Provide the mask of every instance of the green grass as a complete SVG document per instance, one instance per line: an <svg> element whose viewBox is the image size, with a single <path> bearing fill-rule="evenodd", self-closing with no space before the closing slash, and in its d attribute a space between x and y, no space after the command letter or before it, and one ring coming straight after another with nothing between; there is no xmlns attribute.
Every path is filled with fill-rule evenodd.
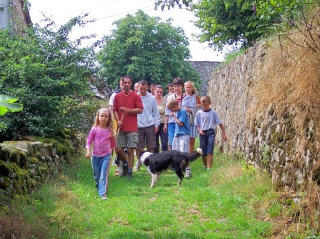
<svg viewBox="0 0 320 239"><path fill-rule="evenodd" d="M115 167L111 166L109 181L108 199L104 201L99 199L94 184L90 160L81 158L72 166L67 169L52 182L44 185L27 200L16 200L15 211L32 229L33 238L108 238L112 239L127 238L133 239L170 238L178 239L186 238L190 239L211 238L266 238L270 235L271 225L259 219L253 206L271 195L272 188L271 181L266 175L258 173L243 174L241 170L241 164L223 155L215 156L213 168L209 171L204 170L200 159L190 165L194 176L183 181L182 186L177 186L177 177L171 170L161 175L154 188L150 190L150 176L143 167L130 181L127 177L113 176ZM277 213L272 208L272 214Z"/></svg>

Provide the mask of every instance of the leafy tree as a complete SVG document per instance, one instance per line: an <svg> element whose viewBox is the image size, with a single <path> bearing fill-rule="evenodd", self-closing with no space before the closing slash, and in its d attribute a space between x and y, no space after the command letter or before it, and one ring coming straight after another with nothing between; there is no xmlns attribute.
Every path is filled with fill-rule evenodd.
<svg viewBox="0 0 320 239"><path fill-rule="evenodd" d="M160 84L164 85L175 77L179 76L186 80L194 80L199 82L199 76L191 67L188 62L183 61L190 57L190 53L188 49L188 41L182 29L173 27L170 22L163 23L159 21L159 18L147 16L143 11L138 11L135 16L129 15L115 23L116 28L110 36L106 36L103 48L99 53L98 58L102 68L100 75L106 78L109 84L115 87L118 85L119 78L124 75L130 75L134 82L141 80L146 80L150 83Z"/></svg>
<svg viewBox="0 0 320 239"><path fill-rule="evenodd" d="M72 19L67 23L55 31L54 28L54 23L47 19L47 24L43 29L36 25L26 33L24 37L13 35L7 31L0 31L0 92L7 95L16 95L24 106L23 111L12 116L4 115L1 120L5 126L0 129L0 141L6 139L19 138L24 135L47 136L52 136L66 128L75 128L80 129L86 126L82 125L87 113L92 112L90 104L83 101L84 98L90 94L87 79L91 76L94 69L93 59L94 55L92 49L79 47L80 41L70 41L68 37L71 30L76 25L80 26L86 23L84 16L80 16Z"/></svg>
<svg viewBox="0 0 320 239"><path fill-rule="evenodd" d="M182 4L183 5L187 7L190 7L193 1L191 0L159 0L155 0L155 6L156 8L160 6L163 11L167 6L168 11L170 8L174 8L175 6L179 6L177 7L182 8Z"/></svg>
<svg viewBox="0 0 320 239"><path fill-rule="evenodd" d="M278 31L285 26L293 26L290 22L297 20L301 12L315 5L319 5L319 0L254 0L201 0L195 3L191 0L155 0L155 6L161 6L162 10L166 7L169 9L171 7L184 5L192 10L198 18L196 24L202 31L199 37L200 42L207 42L213 47L220 50L227 45L237 44L244 47L252 45L258 39L268 36L276 31Z"/></svg>

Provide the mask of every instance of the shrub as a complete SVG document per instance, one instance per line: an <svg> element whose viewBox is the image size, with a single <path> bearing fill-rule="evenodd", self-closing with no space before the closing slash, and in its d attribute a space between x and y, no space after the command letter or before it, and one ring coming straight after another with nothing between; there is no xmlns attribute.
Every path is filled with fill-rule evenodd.
<svg viewBox="0 0 320 239"><path fill-rule="evenodd" d="M94 62L94 53L93 48L80 48L81 39L74 41L69 40L69 34L74 26L81 26L85 24L84 16L80 16L72 19L57 30L54 30L54 23L47 19L47 25L42 28L36 25L23 36L13 35L7 31L0 31L0 94L13 95L19 98L24 107L23 111L14 115L10 114L3 116L1 120L3 124L0 130L0 141L7 139L18 139L26 135L42 136L51 137L66 128L71 128L84 129L88 126L82 124L89 115L91 119L92 111L97 105L91 103L89 96L91 96L88 85L87 80L94 72L95 67Z"/></svg>

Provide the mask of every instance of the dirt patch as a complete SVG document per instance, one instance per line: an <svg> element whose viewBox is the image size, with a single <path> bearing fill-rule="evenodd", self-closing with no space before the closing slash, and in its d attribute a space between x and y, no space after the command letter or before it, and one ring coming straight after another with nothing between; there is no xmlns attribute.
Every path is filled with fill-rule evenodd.
<svg viewBox="0 0 320 239"><path fill-rule="evenodd" d="M45 235L46 229L45 231L44 225L39 225L38 223L37 228L36 228L29 224L16 214L12 215L1 215L0 218L0 239L14 239L37 238L41 239L43 238L47 238L46 233Z"/></svg>

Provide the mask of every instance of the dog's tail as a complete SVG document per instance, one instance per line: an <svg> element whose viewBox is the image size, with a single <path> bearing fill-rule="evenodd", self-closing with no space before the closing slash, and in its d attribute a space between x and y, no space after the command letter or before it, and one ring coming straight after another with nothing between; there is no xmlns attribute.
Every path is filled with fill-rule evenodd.
<svg viewBox="0 0 320 239"><path fill-rule="evenodd" d="M202 155L202 150L201 148L197 148L196 151L193 152L187 157L189 162L195 161L198 157Z"/></svg>

